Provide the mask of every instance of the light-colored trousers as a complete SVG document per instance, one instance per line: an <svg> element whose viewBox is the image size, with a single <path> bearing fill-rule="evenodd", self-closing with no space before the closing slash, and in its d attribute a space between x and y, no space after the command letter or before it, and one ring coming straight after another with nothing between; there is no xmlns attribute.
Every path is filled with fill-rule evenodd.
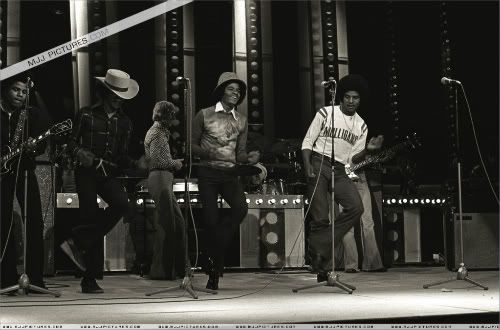
<svg viewBox="0 0 500 330"><path fill-rule="evenodd" d="M364 172L358 173L359 179L355 184L361 197L364 209L360 222L361 234L361 244L363 253L362 270L374 270L383 268L383 264L377 244L374 228L374 222L372 214L372 207L370 190ZM358 269L358 252L354 232L354 227L352 227L345 235L342 240L344 248L344 265L345 269Z"/></svg>
<svg viewBox="0 0 500 330"><path fill-rule="evenodd" d="M148 179L148 186L149 192L155 202L155 211L154 224L155 230L152 261L150 275L150 279L162 279L173 280L182 275L186 263L185 246L184 219L173 192L173 175L170 171L164 170L155 170L150 172Z"/></svg>

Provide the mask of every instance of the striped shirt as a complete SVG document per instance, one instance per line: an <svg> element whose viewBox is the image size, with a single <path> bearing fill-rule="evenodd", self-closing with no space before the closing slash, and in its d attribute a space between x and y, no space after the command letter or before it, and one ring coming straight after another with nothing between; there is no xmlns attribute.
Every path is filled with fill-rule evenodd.
<svg viewBox="0 0 500 330"><path fill-rule="evenodd" d="M316 114L306 134L302 144L302 149L308 149L331 158L332 150L332 135L334 139L335 160L343 164L349 164L353 155L354 155L365 149L366 139L369 130L363 119L356 113L352 116L343 114L339 106L335 106L334 111L334 127L332 130L332 107L328 106L320 109Z"/></svg>

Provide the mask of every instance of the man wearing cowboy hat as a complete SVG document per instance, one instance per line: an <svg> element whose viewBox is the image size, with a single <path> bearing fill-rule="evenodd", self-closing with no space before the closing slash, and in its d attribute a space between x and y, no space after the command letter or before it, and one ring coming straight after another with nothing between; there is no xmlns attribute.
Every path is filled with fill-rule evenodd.
<svg viewBox="0 0 500 330"><path fill-rule="evenodd" d="M126 212L128 204L127 195L121 184L114 176L118 170L143 165L128 156L128 147L132 126L131 121L122 109L122 103L136 96L139 90L138 84L125 72L114 69L109 69L104 77L96 77L99 98L99 102L91 107L83 108L76 116L73 131L68 144L68 150L78 162L75 171L75 178L79 202L80 224L72 229L72 235L60 245L62 249L83 272L83 278L81 282L82 293L99 293L103 292L95 280L102 271L102 265L98 247L102 242L103 237L109 232ZM97 193L110 205L102 212L102 217L98 217Z"/></svg>
<svg viewBox="0 0 500 330"><path fill-rule="evenodd" d="M223 72L219 78L218 83L213 93L216 105L200 110L196 115L193 121L192 138L192 150L195 156L201 157L200 165L198 169L198 182L203 211L204 224L207 235L205 248L208 259L205 270L209 276L206 288L214 290L218 289L218 282L224 268L224 254L241 222L247 214L248 209L243 189L237 176L230 170L237 164L254 164L258 162L260 155L259 151L246 152L246 146L248 129L246 116L236 111L236 107L244 100L246 93L246 83L240 79L232 72ZM230 216L226 218L219 217L218 202L217 203L219 193L231 208Z"/></svg>

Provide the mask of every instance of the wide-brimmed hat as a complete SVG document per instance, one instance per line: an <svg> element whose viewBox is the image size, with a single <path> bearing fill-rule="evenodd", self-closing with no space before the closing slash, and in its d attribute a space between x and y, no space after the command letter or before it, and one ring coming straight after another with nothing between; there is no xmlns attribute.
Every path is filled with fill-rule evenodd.
<svg viewBox="0 0 500 330"><path fill-rule="evenodd" d="M245 82L238 77L236 73L232 72L223 72L218 79L218 83L213 92L213 95L216 101L220 101L222 95L226 86L231 83L235 82L240 85L240 97L236 105L240 105L245 98L247 86Z"/></svg>
<svg viewBox="0 0 500 330"><path fill-rule="evenodd" d="M130 78L130 75L123 71L115 69L108 69L105 77L95 77L103 86L114 93L121 98L126 99L131 99L135 97L138 93L139 87L138 83L134 80Z"/></svg>

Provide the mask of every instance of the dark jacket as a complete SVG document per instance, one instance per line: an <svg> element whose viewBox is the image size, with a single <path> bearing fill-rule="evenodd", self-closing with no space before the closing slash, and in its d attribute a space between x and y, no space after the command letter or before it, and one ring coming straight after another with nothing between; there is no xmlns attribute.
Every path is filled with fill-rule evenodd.
<svg viewBox="0 0 500 330"><path fill-rule="evenodd" d="M116 164L121 169L129 168L135 165L135 161L128 156L128 148L132 127L131 121L123 111L118 110L110 119L105 111L102 102L90 107L82 108L77 114L74 121L73 130L68 145L68 151L76 160L76 155L81 148L85 149L92 152L95 156L95 164L101 158L106 161Z"/></svg>
<svg viewBox="0 0 500 330"><path fill-rule="evenodd" d="M28 137L36 138L37 137L49 129L51 121L47 113L39 108L35 107L28 107L28 124L25 123L25 129L23 141L26 141ZM7 147L11 145L11 140L13 139L17 125L18 120L21 110L17 110L9 114L6 110L2 109L0 118L1 128L1 138L0 143L3 156L6 153ZM20 166L20 170L34 170L36 165L35 162L35 156L39 155L44 153L47 145L47 140L43 140L38 143L34 154L32 153L23 153ZM17 163L14 161L12 166L14 171L17 166Z"/></svg>

